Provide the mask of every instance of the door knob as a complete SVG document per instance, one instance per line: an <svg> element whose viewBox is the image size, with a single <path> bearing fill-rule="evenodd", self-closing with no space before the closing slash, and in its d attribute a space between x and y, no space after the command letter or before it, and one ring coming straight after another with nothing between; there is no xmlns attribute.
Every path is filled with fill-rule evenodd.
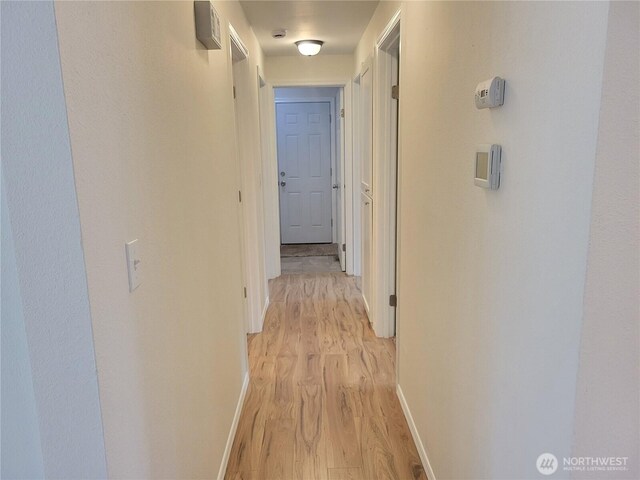
<svg viewBox="0 0 640 480"><path fill-rule="evenodd" d="M280 186L284 187L286 184L286 182L285 181L281 181L280 184Z"/></svg>
<svg viewBox="0 0 640 480"><path fill-rule="evenodd" d="M333 184L332 188L334 189L338 189L339 188L339 184Z"/></svg>

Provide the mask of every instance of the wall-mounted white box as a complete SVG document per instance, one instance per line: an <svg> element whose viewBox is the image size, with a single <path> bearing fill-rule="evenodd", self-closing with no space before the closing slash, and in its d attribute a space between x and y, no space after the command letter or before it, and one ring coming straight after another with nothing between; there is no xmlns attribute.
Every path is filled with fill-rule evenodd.
<svg viewBox="0 0 640 480"><path fill-rule="evenodd" d="M194 8L196 28L196 38L208 49L222 49L220 22L220 18L212 4L209 0L198 0L194 2Z"/></svg>

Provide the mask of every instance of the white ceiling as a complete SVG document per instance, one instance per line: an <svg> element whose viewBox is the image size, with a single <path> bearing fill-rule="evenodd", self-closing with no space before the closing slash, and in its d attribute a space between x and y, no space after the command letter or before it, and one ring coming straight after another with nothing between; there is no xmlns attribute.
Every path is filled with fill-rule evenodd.
<svg viewBox="0 0 640 480"><path fill-rule="evenodd" d="M344 1L340 0L308 1L251 1L241 0L242 7L264 51L266 56L291 55L298 55L294 41L306 39L317 39L325 42L320 54L348 54L353 52L379 1ZM282 39L272 39L272 30L287 29L287 36Z"/></svg>

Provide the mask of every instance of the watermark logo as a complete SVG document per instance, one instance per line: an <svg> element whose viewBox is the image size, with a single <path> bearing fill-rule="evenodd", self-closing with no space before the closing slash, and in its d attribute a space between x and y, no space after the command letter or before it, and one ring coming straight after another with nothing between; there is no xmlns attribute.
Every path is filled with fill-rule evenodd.
<svg viewBox="0 0 640 480"><path fill-rule="evenodd" d="M546 476L551 475L557 471L558 465L558 461L554 454L548 453L543 453L537 458L536 465L537 469L541 474Z"/></svg>
<svg viewBox="0 0 640 480"><path fill-rule="evenodd" d="M556 456L550 453L543 453L536 459L536 467L540 474L547 476L554 474L562 465L562 471L571 472L599 472L628 471L627 467L628 457L583 457L579 456L569 457L563 457L561 466Z"/></svg>

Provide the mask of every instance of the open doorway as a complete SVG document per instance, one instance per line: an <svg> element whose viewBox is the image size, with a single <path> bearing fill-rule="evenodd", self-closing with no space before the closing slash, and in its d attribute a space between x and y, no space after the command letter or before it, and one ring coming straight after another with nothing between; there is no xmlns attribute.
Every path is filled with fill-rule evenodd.
<svg viewBox="0 0 640 480"><path fill-rule="evenodd" d="M297 273L345 270L345 242L343 134L342 121L342 87L283 87L274 89L276 121L276 145L278 176L281 269L282 273Z"/></svg>
<svg viewBox="0 0 640 480"><path fill-rule="evenodd" d="M232 65L231 78L233 86L234 114L236 129L238 183L238 218L242 251L242 266L243 280L242 293L244 300L245 329L249 333L261 332L268 301L268 288L264 260L265 256L264 243L264 221L260 173L258 161L259 153L255 147L257 143L252 141L252 130L245 128L252 120L255 99L251 94L255 77L248 60L249 52L242 40L232 25L229 25L229 54Z"/></svg>
<svg viewBox="0 0 640 480"><path fill-rule="evenodd" d="M399 116L401 92L399 88L401 47L401 31L400 12L397 12L380 35L376 43L373 84L372 88L375 107L373 118L373 176L366 169L366 162L363 162L363 187L366 193L368 173L372 180L369 203L374 208L367 218L364 209L362 214L363 258L362 274L363 292L366 291L365 272L369 271L372 282L368 285L372 300L369 306L369 317L377 335L383 337L394 337L396 333L397 283L397 258L398 173L401 155L398 138L399 130ZM373 241L370 256L366 259L365 225L370 229ZM364 263L367 259L371 262L370 269L366 269ZM361 76L361 94L364 90L364 77ZM364 222L368 218L372 224Z"/></svg>

